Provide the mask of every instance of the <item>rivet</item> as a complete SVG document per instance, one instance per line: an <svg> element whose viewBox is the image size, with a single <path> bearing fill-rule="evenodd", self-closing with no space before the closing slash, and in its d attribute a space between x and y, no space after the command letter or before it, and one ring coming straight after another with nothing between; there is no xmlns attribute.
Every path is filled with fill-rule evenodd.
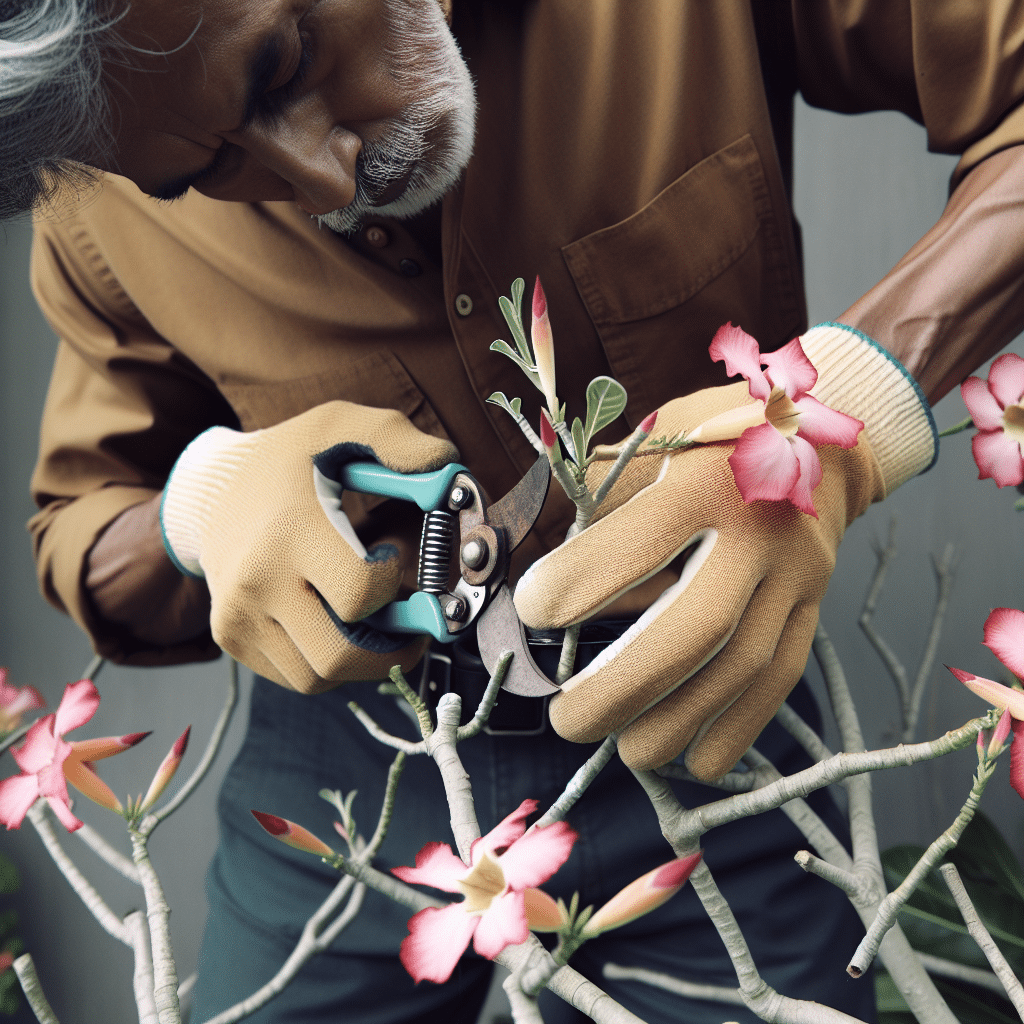
<svg viewBox="0 0 1024 1024"><path fill-rule="evenodd" d="M465 317L470 315L473 309L473 302L470 296L464 293L461 293L455 297L455 308L457 313L461 316Z"/></svg>

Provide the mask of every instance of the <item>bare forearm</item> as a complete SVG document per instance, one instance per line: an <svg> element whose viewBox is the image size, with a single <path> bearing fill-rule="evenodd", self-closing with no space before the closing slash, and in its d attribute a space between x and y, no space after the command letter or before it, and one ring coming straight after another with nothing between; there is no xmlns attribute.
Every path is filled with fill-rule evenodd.
<svg viewBox="0 0 1024 1024"><path fill-rule="evenodd" d="M1024 329L1024 146L1016 146L993 155L971 171L956 189L939 221L876 287L870 290L837 319L864 332L897 357L909 369L933 404Z"/></svg>
<svg viewBox="0 0 1024 1024"><path fill-rule="evenodd" d="M148 643L169 646L199 637L209 629L209 594L203 581L183 576L168 558L163 544L159 518L160 494L152 499L129 508L113 521L90 551L85 583L97 611L107 621L127 628L138 639Z"/></svg>

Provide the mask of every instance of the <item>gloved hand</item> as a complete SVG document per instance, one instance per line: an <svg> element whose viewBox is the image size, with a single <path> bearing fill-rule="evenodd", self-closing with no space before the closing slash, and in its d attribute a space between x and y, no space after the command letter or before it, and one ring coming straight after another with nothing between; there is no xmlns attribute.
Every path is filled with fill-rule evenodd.
<svg viewBox="0 0 1024 1024"><path fill-rule="evenodd" d="M434 471L458 456L450 442L420 432L403 414L335 400L267 429L243 433L219 426L196 438L179 458L165 488L161 517L166 549L182 571L206 579L211 597L211 628L219 646L262 675L303 693L317 693L342 681L384 678L396 662L408 670L422 656L428 638L394 638L359 624L359 620L394 598L401 580L397 552L388 544L366 551L341 508L340 468L349 461L375 459L396 472Z"/></svg>
<svg viewBox="0 0 1024 1024"><path fill-rule="evenodd" d="M566 683L550 703L550 718L558 734L577 742L592 742L620 729L619 753L632 768L658 767L685 750L685 764L696 777L712 780L731 769L776 711L803 672L839 542L848 524L876 500L931 463L937 443L925 400L903 368L867 338L848 328L830 324L811 329L800 341L819 374L811 395L866 424L853 449L819 445L823 476L812 495L817 518L785 500L743 501L728 460L737 443L724 441L635 458L609 493L592 525L534 564L516 587L515 605L523 621L534 627L561 627L580 622L693 548L680 576L622 637ZM753 403L746 381L672 400L658 412L657 434L690 432L713 417ZM593 491L600 471L587 479Z"/></svg>

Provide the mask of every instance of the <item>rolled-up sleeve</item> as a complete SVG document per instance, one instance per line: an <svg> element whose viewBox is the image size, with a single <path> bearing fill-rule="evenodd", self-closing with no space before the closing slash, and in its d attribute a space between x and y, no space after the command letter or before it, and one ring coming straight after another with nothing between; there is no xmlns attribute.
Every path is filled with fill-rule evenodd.
<svg viewBox="0 0 1024 1024"><path fill-rule="evenodd" d="M1024 141L1024 4L1019 0L792 0L799 84L803 96L811 105L846 113L885 110L900 110L926 127L929 150L962 156L951 181L954 187L970 169L991 154Z"/></svg>

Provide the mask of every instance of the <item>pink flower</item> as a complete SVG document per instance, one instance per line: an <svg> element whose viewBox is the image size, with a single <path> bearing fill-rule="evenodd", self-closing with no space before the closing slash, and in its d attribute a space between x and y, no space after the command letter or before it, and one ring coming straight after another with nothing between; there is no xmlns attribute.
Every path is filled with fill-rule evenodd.
<svg viewBox="0 0 1024 1024"><path fill-rule="evenodd" d="M278 816L254 810L250 811L267 833L289 846L330 860L337 856L333 850L302 826Z"/></svg>
<svg viewBox="0 0 1024 1024"><path fill-rule="evenodd" d="M18 828L32 804L40 797L46 798L54 812L70 832L83 824L71 811L67 782L71 783L85 795L102 806L120 813L121 803L95 772L91 762L121 752L138 743L148 733L139 733L70 743L63 738L65 733L89 722L99 704L99 695L91 680L84 679L67 686L57 711L40 719L30 729L23 744L11 751L23 774L0 781L0 820L9 829Z"/></svg>
<svg viewBox="0 0 1024 1024"><path fill-rule="evenodd" d="M663 904L683 887L702 857L702 853L698 852L687 857L673 860L645 874L625 887L595 913L585 924L581 933L585 938L592 938L606 931L626 924L652 911Z"/></svg>
<svg viewBox="0 0 1024 1024"><path fill-rule="evenodd" d="M45 701L33 686L15 687L7 682L8 669L0 666L0 736L11 733L20 726L22 716L26 711L45 707Z"/></svg>
<svg viewBox="0 0 1024 1024"><path fill-rule="evenodd" d="M864 423L824 405L807 394L817 381L817 373L796 338L774 353L761 354L756 339L730 323L718 329L709 349L712 359L724 361L730 377L740 373L749 383L749 392L757 402L728 411L707 421L686 436L688 440L705 443L740 438L729 460L743 501L788 499L795 507L817 518L811 495L823 475L815 445L834 444L844 448L853 448Z"/></svg>
<svg viewBox="0 0 1024 1024"><path fill-rule="evenodd" d="M999 487L1020 485L1024 480L1024 358L1012 353L1007 353L994 360L987 381L972 375L961 386L961 395L979 432L972 438L972 451L979 470L979 479L993 478Z"/></svg>
<svg viewBox="0 0 1024 1024"><path fill-rule="evenodd" d="M417 855L415 867L399 867L391 870L403 881L463 894L464 900L444 908L428 908L414 915L409 922L409 934L401 945L400 960L417 983L424 979L440 983L447 981L471 940L477 953L492 960L507 946L525 941L530 930L527 906L537 906L540 927L549 927L558 911L548 906L549 896L542 900L529 891L548 879L566 860L578 835L562 821L526 833L525 818L537 808L536 800L524 800L519 808L473 844L469 868L444 843L427 843Z"/></svg>
<svg viewBox="0 0 1024 1024"><path fill-rule="evenodd" d="M1024 692L1019 690L956 668L949 668L955 677L971 690L994 706L1008 711L1012 719L1009 725L1014 737L1010 755L1010 781L1016 791L1024 798ZM1008 608L996 608L989 614L984 627L984 642L1010 671L1019 678L1024 677L1024 611ZM1007 737L1005 714L994 732L989 754L993 756L996 738L1000 737L1000 747Z"/></svg>

